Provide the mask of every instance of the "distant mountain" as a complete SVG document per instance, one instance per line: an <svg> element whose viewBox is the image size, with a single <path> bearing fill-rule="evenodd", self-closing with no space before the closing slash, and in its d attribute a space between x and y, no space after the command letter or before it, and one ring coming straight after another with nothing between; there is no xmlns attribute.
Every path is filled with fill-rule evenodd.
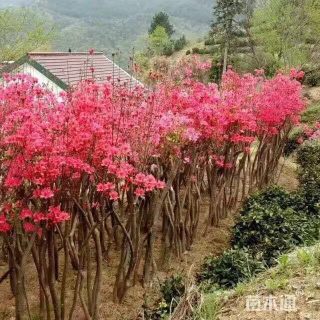
<svg viewBox="0 0 320 320"><path fill-rule="evenodd" d="M0 3L0 8L2 8L12 6L26 6L32 4L33 0L1 0Z"/></svg>
<svg viewBox="0 0 320 320"><path fill-rule="evenodd" d="M53 45L55 50L68 50L70 47L73 51L86 50L91 47L108 52L116 52L118 48L122 53L122 61L128 58L133 47L139 48L145 43L145 39L152 17L156 12L163 11L167 12L170 16L172 24L175 26L177 36L184 34L190 39L196 39L204 35L208 31L214 2L213 0L0 0L2 8L9 5L30 5L31 2L38 8L51 16L55 22L57 30L57 37Z"/></svg>

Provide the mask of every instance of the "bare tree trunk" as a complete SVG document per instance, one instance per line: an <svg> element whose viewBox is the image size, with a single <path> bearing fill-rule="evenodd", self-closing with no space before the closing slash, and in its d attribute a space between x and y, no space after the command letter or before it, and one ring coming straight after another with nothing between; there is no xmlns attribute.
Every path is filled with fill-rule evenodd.
<svg viewBox="0 0 320 320"><path fill-rule="evenodd" d="M227 70L228 56L229 46L229 42L227 41L225 45L224 51L223 66L223 75Z"/></svg>

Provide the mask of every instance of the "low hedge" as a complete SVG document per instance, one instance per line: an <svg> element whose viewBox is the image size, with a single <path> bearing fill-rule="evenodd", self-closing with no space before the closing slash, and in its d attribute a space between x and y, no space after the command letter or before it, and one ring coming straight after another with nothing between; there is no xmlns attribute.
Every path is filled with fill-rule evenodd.
<svg viewBox="0 0 320 320"><path fill-rule="evenodd" d="M278 186L272 186L263 191L252 195L244 204L237 222L233 229L232 249L225 252L222 256L214 258L210 257L206 259L197 276L198 282L203 282L219 286L223 288L233 288L237 283L245 281L265 268L274 265L279 255L288 251L296 246L303 245L310 245L319 239L320 222L320 218L309 213L304 193L300 192L290 193Z"/></svg>
<svg viewBox="0 0 320 320"><path fill-rule="evenodd" d="M217 285L222 288L234 288L239 282L243 282L251 278L251 277L265 269L265 268L262 262L253 258L251 254L247 250L241 249L232 249L225 251L220 257L207 257L197 276L197 281L205 284L206 285Z"/></svg>

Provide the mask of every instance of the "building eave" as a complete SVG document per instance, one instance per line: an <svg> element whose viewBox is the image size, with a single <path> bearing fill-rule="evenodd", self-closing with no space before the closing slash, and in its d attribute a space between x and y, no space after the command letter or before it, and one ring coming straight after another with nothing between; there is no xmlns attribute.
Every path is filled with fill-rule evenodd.
<svg viewBox="0 0 320 320"><path fill-rule="evenodd" d="M63 90L67 90L69 87L66 83L57 77L47 69L36 61L31 59L28 55L25 55L13 63L7 65L0 69L0 78L2 78L2 75L6 73L10 73L12 72L24 64L27 63L46 77Z"/></svg>

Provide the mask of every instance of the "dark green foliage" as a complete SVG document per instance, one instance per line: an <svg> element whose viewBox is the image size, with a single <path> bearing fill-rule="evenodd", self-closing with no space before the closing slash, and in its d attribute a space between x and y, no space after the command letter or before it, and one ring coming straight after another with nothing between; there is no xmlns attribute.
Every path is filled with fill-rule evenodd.
<svg viewBox="0 0 320 320"><path fill-rule="evenodd" d="M204 54L208 54L211 52L205 48L201 48L195 47L192 49L192 53L195 54L202 54L200 55Z"/></svg>
<svg viewBox="0 0 320 320"><path fill-rule="evenodd" d="M298 149L301 144L299 143L299 139L306 139L306 136L303 131L299 130L298 130L289 136L289 137L285 145L284 150L284 156L287 157L291 155Z"/></svg>
<svg viewBox="0 0 320 320"><path fill-rule="evenodd" d="M244 248L248 248L256 258L261 259L269 266L273 265L278 256L296 246L303 244L308 240L309 243L310 222L309 217L302 212L298 213L291 208L283 209L277 204L266 206L256 203L249 211L242 215L240 220L234 228L234 236L233 243L235 247Z"/></svg>
<svg viewBox="0 0 320 320"><path fill-rule="evenodd" d="M188 49L186 52L186 55L190 55L191 53L190 49L189 51Z"/></svg>
<svg viewBox="0 0 320 320"><path fill-rule="evenodd" d="M195 54L199 54L200 52L200 48L196 47L195 46L192 50L192 53Z"/></svg>
<svg viewBox="0 0 320 320"><path fill-rule="evenodd" d="M185 46L187 42L185 36L182 36L182 37L176 40L171 39L168 43L164 46L162 54L166 56L171 56L174 52L182 50Z"/></svg>
<svg viewBox="0 0 320 320"><path fill-rule="evenodd" d="M299 179L301 191L306 199L306 203L309 213L313 215L319 216L320 212L320 141L315 141L311 142L307 141L298 149L297 160L300 166L299 173Z"/></svg>
<svg viewBox="0 0 320 320"><path fill-rule="evenodd" d="M251 195L245 202L240 213L241 217L245 215L250 214L252 210L254 210L257 204L261 206L280 205L282 209L288 208L290 202L289 197L289 192L278 186L274 185L260 192L257 192Z"/></svg>
<svg viewBox="0 0 320 320"><path fill-rule="evenodd" d="M308 209L304 195L300 192L290 193L278 186L271 186L265 190L257 193L249 197L245 203L241 212L239 220L235 226L233 232L232 249L225 252L222 256L214 258L210 257L206 259L197 277L199 282L203 282L207 285L217 285L224 288L234 287L237 283L245 281L260 271L265 267L272 266L276 261L279 255L288 251L296 246L313 244L315 240L319 240L320 218L312 216L306 211Z"/></svg>
<svg viewBox="0 0 320 320"><path fill-rule="evenodd" d="M154 15L153 19L152 20L151 25L148 32L150 33L148 34L152 34L158 26L160 26L164 28L169 37L171 37L175 31L174 30L173 25L170 23L169 16L167 13L161 11Z"/></svg>
<svg viewBox="0 0 320 320"><path fill-rule="evenodd" d="M320 85L320 67L319 67L312 70L306 70L304 82L304 84L311 86L316 86Z"/></svg>
<svg viewBox="0 0 320 320"><path fill-rule="evenodd" d="M231 34L234 30L236 22L235 17L242 12L243 8L243 4L242 1L238 0L218 0L216 5L214 7L214 16L215 20L212 24L212 28L213 30L218 29L222 29L225 33L228 36L232 35Z"/></svg>
<svg viewBox="0 0 320 320"><path fill-rule="evenodd" d="M176 40L170 40L165 46L163 50L163 55L170 56L175 52L178 51L182 50L186 45L187 43L185 36L182 36L182 37Z"/></svg>
<svg viewBox="0 0 320 320"><path fill-rule="evenodd" d="M213 61L212 66L210 70L209 78L211 82L219 83L221 79L222 75L222 64L216 61Z"/></svg>
<svg viewBox="0 0 320 320"><path fill-rule="evenodd" d="M256 274L264 269L264 265L259 261L253 258L250 253L245 250L231 249L232 250L225 251L222 256L218 257L207 257L200 271L197 276L198 282L202 282L209 284L218 285L223 288L233 288L240 282L246 281Z"/></svg>
<svg viewBox="0 0 320 320"><path fill-rule="evenodd" d="M234 228L233 247L246 248L252 252L255 257L263 259L267 265L272 265L277 257L295 246L310 243L319 236L319 220L311 218L307 212L306 200L300 192L294 193L289 193L283 189L277 186L273 186L264 191L251 196L246 202L241 212L239 220Z"/></svg>
<svg viewBox="0 0 320 320"><path fill-rule="evenodd" d="M185 287L182 276L178 275L174 275L167 279L161 284L160 289L162 296L162 300L157 308L153 309L144 309L144 315L145 319L152 320L159 320L164 318L170 314L175 308L178 304L181 297L185 291Z"/></svg>
<svg viewBox="0 0 320 320"><path fill-rule="evenodd" d="M208 38L210 39L206 39L204 43L205 47L206 46L214 45L215 43L215 39L213 38Z"/></svg>
<svg viewBox="0 0 320 320"><path fill-rule="evenodd" d="M183 34L183 36L176 40L175 39L174 45L174 49L175 51L179 51L183 49L186 46L187 42L186 38Z"/></svg>
<svg viewBox="0 0 320 320"><path fill-rule="evenodd" d="M170 41L164 46L162 54L166 56L171 56L174 52L175 51L174 48L174 42L172 41Z"/></svg>
<svg viewBox="0 0 320 320"><path fill-rule="evenodd" d="M166 280L165 280L161 286L161 290L162 296L164 300L168 305L172 305L174 307L176 306L180 298L184 293L185 289L185 285L184 285L182 276L178 275L176 276L172 276Z"/></svg>

